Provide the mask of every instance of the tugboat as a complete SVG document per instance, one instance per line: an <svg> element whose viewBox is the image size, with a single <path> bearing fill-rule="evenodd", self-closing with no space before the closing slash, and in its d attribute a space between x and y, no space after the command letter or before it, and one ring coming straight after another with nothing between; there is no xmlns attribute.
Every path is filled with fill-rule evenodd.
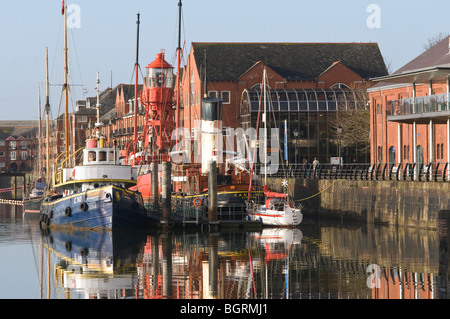
<svg viewBox="0 0 450 319"><path fill-rule="evenodd" d="M45 199L41 208L40 224L42 229L50 227L61 228L97 230L107 230L143 227L148 220L141 193L128 190L128 188L136 184L137 170L129 166L120 164L118 160L118 151L114 148L106 148L103 135L98 138L87 140L86 147L83 151L83 165L60 169L55 177L55 188L60 194Z"/></svg>
<svg viewBox="0 0 450 319"><path fill-rule="evenodd" d="M118 157L119 153L116 147L106 147L106 140L101 131L102 123L99 123L99 92L97 88L97 119L95 136L86 141L86 147L65 158L62 162L58 161L67 153L62 153L56 163L56 172L54 178L54 188L58 195L46 197L41 207L40 223L41 229L56 228L95 230L108 230L144 227L149 222L141 193L127 189L137 184L137 168L121 164ZM82 165L71 167L64 166L82 150L83 154L83 161Z"/></svg>

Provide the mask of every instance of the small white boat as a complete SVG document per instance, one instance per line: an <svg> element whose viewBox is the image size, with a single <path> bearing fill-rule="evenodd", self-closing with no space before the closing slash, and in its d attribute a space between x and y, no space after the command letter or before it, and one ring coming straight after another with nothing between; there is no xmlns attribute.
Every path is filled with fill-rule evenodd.
<svg viewBox="0 0 450 319"><path fill-rule="evenodd" d="M254 204L248 211L249 220L261 221L263 225L273 226L294 227L302 223L303 215L300 208L296 208L289 200L287 194L271 192L268 189L266 185L264 188L264 192L266 199L264 204Z"/></svg>
<svg viewBox="0 0 450 319"><path fill-rule="evenodd" d="M300 208L296 208L293 203L289 198L288 194L272 192L267 188L267 150L264 153L264 190L265 202L264 204L250 203L250 197L248 198L247 207L248 220L260 221L264 225L271 226L294 227L298 225L302 222L303 216ZM266 122L266 116L267 94L266 89L268 86L266 69L264 69L262 87L263 91L262 95L264 100L264 106L263 121L265 125L264 130L267 131ZM267 147L267 137L264 133L263 147ZM253 173L254 162L251 168L251 177ZM259 128L257 123L257 132ZM253 157L255 159L255 153Z"/></svg>

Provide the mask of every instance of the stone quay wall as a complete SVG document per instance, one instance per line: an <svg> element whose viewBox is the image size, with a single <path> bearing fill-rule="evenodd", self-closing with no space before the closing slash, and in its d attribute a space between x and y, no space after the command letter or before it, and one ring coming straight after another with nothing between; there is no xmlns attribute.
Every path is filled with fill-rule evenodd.
<svg viewBox="0 0 450 319"><path fill-rule="evenodd" d="M335 219L343 221L354 221L366 223L429 229L438 229L438 215L440 211L450 210L450 199L448 195L450 190L450 183L438 182L392 181L329 180L323 180L288 178L288 192L294 199L297 204L303 204L304 218ZM271 178L269 186L275 191L283 191L282 182L286 179L280 178Z"/></svg>

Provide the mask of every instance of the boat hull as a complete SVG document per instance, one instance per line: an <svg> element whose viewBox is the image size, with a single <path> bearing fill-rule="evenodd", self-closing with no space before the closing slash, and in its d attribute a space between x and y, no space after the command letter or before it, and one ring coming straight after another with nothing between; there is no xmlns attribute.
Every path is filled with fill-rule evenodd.
<svg viewBox="0 0 450 319"><path fill-rule="evenodd" d="M31 217L35 217L39 219L41 206L46 196L42 195L40 196L30 197L24 198L23 202L24 206L24 208L23 213L28 216Z"/></svg>
<svg viewBox="0 0 450 319"><path fill-rule="evenodd" d="M293 227L297 226L302 222L303 216L300 210L297 209L289 213L282 212L274 210L258 211L253 211L248 213L248 219L256 221L261 221L263 225L269 226L288 227Z"/></svg>
<svg viewBox="0 0 450 319"><path fill-rule="evenodd" d="M245 220L247 214L246 210L248 198L249 182L245 181L235 182L230 178L230 182L224 185L219 184L217 187L217 208L219 220ZM198 218L198 212L208 212L208 190L196 193L185 193L180 190L172 195L172 199L173 205L176 209L175 213L185 216L191 215L195 218ZM154 209L152 200L151 181L151 173L140 175L137 180L137 185L130 189L139 191L143 196L145 207L150 210ZM262 191L258 190L253 186L250 195L251 200L256 199L258 195L263 195ZM202 176L197 179L200 184L199 189L206 189L207 176ZM174 190L183 189L179 182L174 182ZM158 191L159 196L161 193L161 187Z"/></svg>
<svg viewBox="0 0 450 319"><path fill-rule="evenodd" d="M41 208L40 223L42 228L59 228L93 230L105 230L139 228L145 227L150 222L143 204L142 197L137 193L116 186L110 185L60 198L55 198L44 201Z"/></svg>

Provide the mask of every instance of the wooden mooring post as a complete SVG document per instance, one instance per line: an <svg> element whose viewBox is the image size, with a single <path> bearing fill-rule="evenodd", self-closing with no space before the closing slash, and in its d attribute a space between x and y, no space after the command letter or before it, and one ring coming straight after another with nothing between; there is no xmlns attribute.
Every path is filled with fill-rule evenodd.
<svg viewBox="0 0 450 319"><path fill-rule="evenodd" d="M208 164L208 217L208 221L213 230L217 230L218 226L218 221L217 198L217 165L215 161L210 161Z"/></svg>
<svg viewBox="0 0 450 319"><path fill-rule="evenodd" d="M172 188L171 177L171 162L167 161L168 162L163 162L162 167L162 189L161 193L162 215L161 223L163 226L167 226L172 219L171 204L171 192Z"/></svg>
<svg viewBox="0 0 450 319"><path fill-rule="evenodd" d="M159 195L158 197L159 189L159 185L158 181L159 175L158 163L154 162L152 162L150 166L151 174L151 199L152 205L154 210L157 210L159 206Z"/></svg>

